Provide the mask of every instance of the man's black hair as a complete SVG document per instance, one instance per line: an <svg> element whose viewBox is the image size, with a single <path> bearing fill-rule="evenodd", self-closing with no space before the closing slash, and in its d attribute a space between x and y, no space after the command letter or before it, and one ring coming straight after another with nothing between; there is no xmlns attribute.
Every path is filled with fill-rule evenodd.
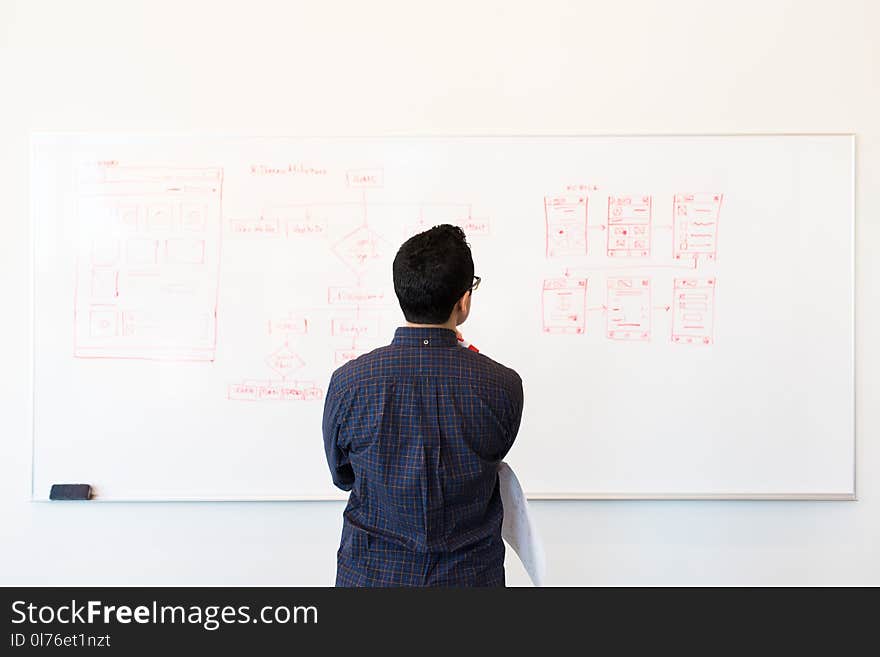
<svg viewBox="0 0 880 657"><path fill-rule="evenodd" d="M456 303L473 284L474 266L470 247L461 228L444 223L409 238L399 249L393 263L393 275L394 289L405 317L409 322L419 324L442 324L448 320Z"/></svg>

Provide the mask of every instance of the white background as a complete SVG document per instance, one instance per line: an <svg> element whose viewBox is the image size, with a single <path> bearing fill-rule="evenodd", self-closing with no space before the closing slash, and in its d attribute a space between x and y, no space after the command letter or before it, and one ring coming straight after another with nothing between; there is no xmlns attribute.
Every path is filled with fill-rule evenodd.
<svg viewBox="0 0 880 657"><path fill-rule="evenodd" d="M244 134L501 134L791 132L857 132L856 359L858 502L536 502L533 508L547 547L550 584L781 584L880 583L880 455L877 448L879 351L870 337L880 333L876 265L878 199L870 191L880 188L880 51L873 30L880 21L880 8L874 2L642 2L522 3L226 3L0 3L0 32L3 102L0 106L0 176L5 204L0 254L3 307L2 338L0 501L2 582L61 584L325 584L331 577L342 503L161 504L59 505L29 503L30 441L27 430L29 334L28 137L30 130L157 131ZM525 583L525 574L511 564L510 583Z"/></svg>

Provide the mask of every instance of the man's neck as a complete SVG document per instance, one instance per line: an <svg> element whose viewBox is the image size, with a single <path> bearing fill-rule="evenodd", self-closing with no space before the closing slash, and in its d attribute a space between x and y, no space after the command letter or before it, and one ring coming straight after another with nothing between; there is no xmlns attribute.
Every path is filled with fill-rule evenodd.
<svg viewBox="0 0 880 657"><path fill-rule="evenodd" d="M406 326L412 328L421 328L444 329L450 330L456 333L456 325L454 321L447 321L446 323L440 324L421 324L406 322Z"/></svg>

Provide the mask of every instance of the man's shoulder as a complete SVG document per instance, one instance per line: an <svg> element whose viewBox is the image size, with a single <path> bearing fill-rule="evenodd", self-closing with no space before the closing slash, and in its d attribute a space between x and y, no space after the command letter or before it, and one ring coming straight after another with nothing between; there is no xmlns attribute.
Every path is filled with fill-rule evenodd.
<svg viewBox="0 0 880 657"><path fill-rule="evenodd" d="M481 352L477 352L462 348L461 358L467 363L468 372L477 374L477 378L483 380L487 383L499 385L511 391L515 392L517 388L521 389L522 383L520 375L513 369L495 360Z"/></svg>
<svg viewBox="0 0 880 657"><path fill-rule="evenodd" d="M480 385L500 387L513 394L521 394L522 382L520 375L513 369L508 367L484 354L460 347L454 347L449 353L453 358L443 358L443 369L445 374L451 377ZM404 356L400 349L392 345L386 345L372 350L349 361L334 371L332 379L340 389L352 389L362 382L385 375L404 376L418 375L419 373L401 361ZM437 370L433 369L429 376L438 376Z"/></svg>
<svg viewBox="0 0 880 657"><path fill-rule="evenodd" d="M387 361L391 356L391 345L385 345L364 353L340 366L333 372L331 380L335 381L339 384L350 384L371 375L375 371L373 366L382 361Z"/></svg>
<svg viewBox="0 0 880 657"><path fill-rule="evenodd" d="M465 359L469 359L472 364L479 368L497 375L519 378L518 373L513 369L495 360L484 353L464 348L460 348L460 353Z"/></svg>

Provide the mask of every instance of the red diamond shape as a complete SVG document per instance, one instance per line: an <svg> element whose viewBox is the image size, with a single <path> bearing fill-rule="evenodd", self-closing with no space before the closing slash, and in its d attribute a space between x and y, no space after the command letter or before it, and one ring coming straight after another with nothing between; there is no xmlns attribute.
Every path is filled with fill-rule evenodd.
<svg viewBox="0 0 880 657"><path fill-rule="evenodd" d="M305 363L298 355L285 346L279 349L269 356L266 361L269 367L283 375L287 374L303 367Z"/></svg>
<svg viewBox="0 0 880 657"><path fill-rule="evenodd" d="M385 255L385 243L379 235L364 225L363 225L343 238L332 247L333 252L348 266L356 273L360 274Z"/></svg>

